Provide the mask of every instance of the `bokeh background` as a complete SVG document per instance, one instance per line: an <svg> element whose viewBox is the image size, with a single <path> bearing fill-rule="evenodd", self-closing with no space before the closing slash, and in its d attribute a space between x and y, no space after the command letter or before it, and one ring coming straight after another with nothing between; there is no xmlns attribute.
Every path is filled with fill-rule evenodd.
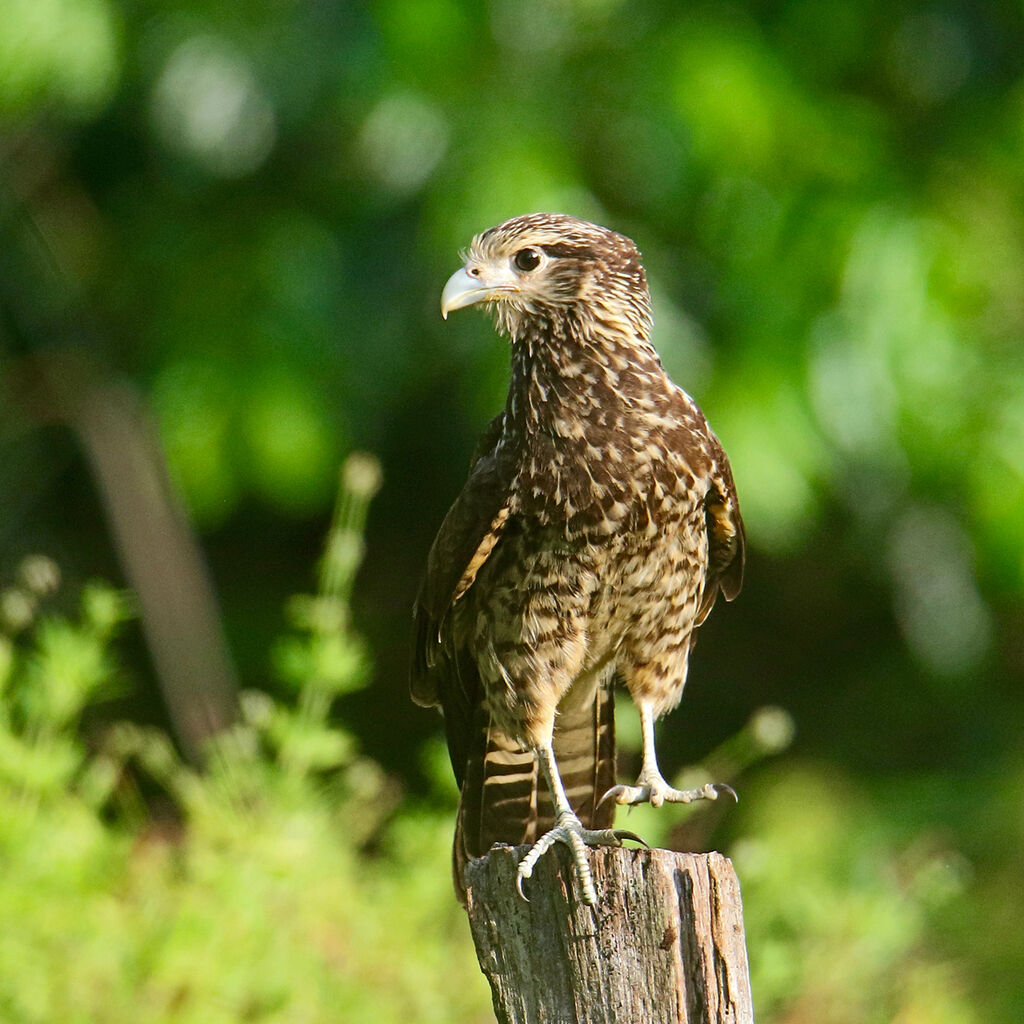
<svg viewBox="0 0 1024 1024"><path fill-rule="evenodd" d="M1024 11L1015 3L770 0L703 5L615 0L278 0L260 5L162 0L0 0L0 1018L7 1022L490 1021L489 999L447 877L454 793L435 717L406 700L408 615L430 538L462 481L476 435L503 402L509 353L479 313L439 319L439 291L471 235L511 215L546 208L600 221L637 239L655 294L656 342L673 377L698 398L732 458L750 539L746 589L704 627L683 706L660 729L667 772L730 779L743 797L737 808L638 810L629 822L656 842L728 852L743 883L755 998L762 1023L1003 1024L1024 1019L1024 204ZM621 707L622 773L633 771L636 725Z"/></svg>

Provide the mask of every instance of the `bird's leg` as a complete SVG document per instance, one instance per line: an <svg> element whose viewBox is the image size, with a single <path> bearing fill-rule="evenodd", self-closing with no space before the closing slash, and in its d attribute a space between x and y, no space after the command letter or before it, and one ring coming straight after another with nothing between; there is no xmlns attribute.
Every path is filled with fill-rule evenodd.
<svg viewBox="0 0 1024 1024"><path fill-rule="evenodd" d="M643 740L642 767L635 786L616 785L603 795L601 802L611 800L620 805L634 805L647 802L657 808L665 802L676 803L687 803L704 799L714 800L724 793L737 799L735 791L729 785L709 783L694 790L679 790L672 787L664 780L657 762L654 735L654 715L651 705L639 701L638 706L641 719Z"/></svg>
<svg viewBox="0 0 1024 1024"><path fill-rule="evenodd" d="M597 904L597 895L586 853L586 846L622 846L622 840L628 838L647 845L640 837L629 831L612 829L595 830L586 828L573 810L567 798L556 763L552 745L548 743L537 748L536 753L542 771L551 792L556 816L556 825L536 842L518 866L516 886L524 900L523 881L531 877L538 859L557 842L565 842L570 848L578 876L584 902L589 905Z"/></svg>

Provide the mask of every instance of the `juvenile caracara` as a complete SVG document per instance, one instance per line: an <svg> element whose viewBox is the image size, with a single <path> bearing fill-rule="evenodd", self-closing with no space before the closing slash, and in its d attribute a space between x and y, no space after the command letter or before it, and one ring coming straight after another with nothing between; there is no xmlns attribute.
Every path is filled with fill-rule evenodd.
<svg viewBox="0 0 1024 1024"><path fill-rule="evenodd" d="M656 760L653 722L680 702L693 636L721 592L728 601L740 591L744 554L743 528L728 458L695 402L668 378L651 343L650 297L639 252L632 240L594 224L557 214L536 214L512 219L475 237L462 267L446 282L441 299L441 314L485 302L511 344L511 382L504 411L490 424L476 452L466 485L449 511L433 544L415 611L416 633L410 689L417 703L443 709L449 750L461 792L454 851L456 883L461 892L464 863L498 843L535 845L519 866L519 890L540 856L558 840L570 844L585 902L597 902L585 845L619 845L630 833L612 829L615 804L713 799L725 786L679 791L665 783ZM616 785L612 685L618 679L627 686L640 712L644 738L642 770L635 786Z"/></svg>

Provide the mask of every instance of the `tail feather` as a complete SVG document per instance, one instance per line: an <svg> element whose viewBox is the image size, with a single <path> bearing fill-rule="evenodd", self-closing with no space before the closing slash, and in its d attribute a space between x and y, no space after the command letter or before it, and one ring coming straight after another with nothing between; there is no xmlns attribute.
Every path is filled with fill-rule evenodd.
<svg viewBox="0 0 1024 1024"><path fill-rule="evenodd" d="M595 691L595 700L577 711L563 711L557 719L553 745L556 761L569 802L587 828L611 828L616 806L611 802L598 806L603 795L616 784L616 766L613 693L610 686L601 686Z"/></svg>
<svg viewBox="0 0 1024 1024"><path fill-rule="evenodd" d="M462 787L453 848L453 871L457 893L464 902L465 893L464 870L469 860L483 855L496 843L515 845L534 842L555 824L552 797L539 773L536 756L507 737L491 723L485 708L479 707L474 730L476 738L469 750ZM562 711L556 720L553 742L556 761L570 804L588 828L606 828L612 826L615 804L598 805L603 794L615 784L614 702L610 686L598 686L594 699L578 709Z"/></svg>

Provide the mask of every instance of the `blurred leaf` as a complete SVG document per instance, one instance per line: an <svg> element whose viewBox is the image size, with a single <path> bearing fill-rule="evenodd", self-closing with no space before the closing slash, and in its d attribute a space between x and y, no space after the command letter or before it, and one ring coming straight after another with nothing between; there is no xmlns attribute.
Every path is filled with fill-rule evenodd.
<svg viewBox="0 0 1024 1024"><path fill-rule="evenodd" d="M240 486L237 470L229 449L233 400L230 384L223 371L209 363L185 361L168 365L157 381L153 396L165 450L171 471L195 519L203 525L216 525L230 514L238 497Z"/></svg>
<svg viewBox="0 0 1024 1024"><path fill-rule="evenodd" d="M109 100L120 76L119 32L114 10L106 0L5 0L3 11L4 30L0 35L0 113L26 114L35 107L55 104L77 118L92 117Z"/></svg>
<svg viewBox="0 0 1024 1024"><path fill-rule="evenodd" d="M282 512L298 515L320 507L331 493L338 456L338 442L323 405L306 382L283 367L265 369L246 392L243 417L252 481L266 499Z"/></svg>

